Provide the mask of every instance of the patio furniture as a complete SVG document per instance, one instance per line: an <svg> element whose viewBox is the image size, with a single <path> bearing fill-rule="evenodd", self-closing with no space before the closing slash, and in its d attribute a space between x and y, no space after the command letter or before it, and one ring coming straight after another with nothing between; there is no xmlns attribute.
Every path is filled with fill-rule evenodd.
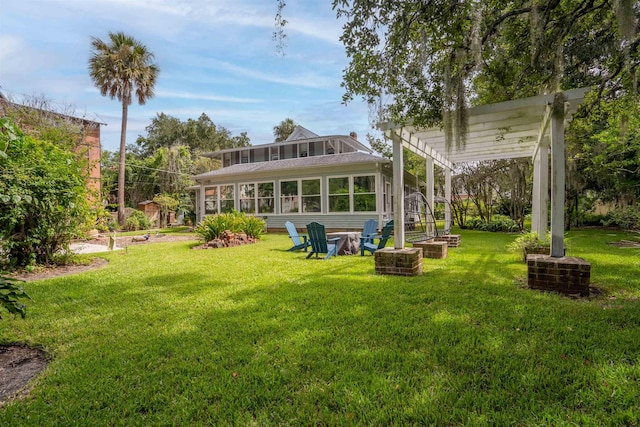
<svg viewBox="0 0 640 427"><path fill-rule="evenodd" d="M338 238L337 245L337 255L354 255L358 253L361 239L360 232L354 231L347 231L343 232L335 232L327 233L328 239Z"/></svg>
<svg viewBox="0 0 640 427"><path fill-rule="evenodd" d="M374 219L370 219L365 221L362 233L360 237L361 242L363 239L367 243L373 243L373 238L377 235L378 221Z"/></svg>
<svg viewBox="0 0 640 427"><path fill-rule="evenodd" d="M285 226L294 245L292 248L288 249L288 251L294 251L302 249L306 252L310 244L308 240L308 236L304 234L299 235L295 226L291 221L286 221Z"/></svg>
<svg viewBox="0 0 640 427"><path fill-rule="evenodd" d="M337 243L340 238L334 238L328 239L327 236L324 225L314 222L313 222L307 225L307 231L312 250L307 256L307 259L315 254L317 259L318 254L327 254L324 258L325 260L332 256L337 256Z"/></svg>
<svg viewBox="0 0 640 427"><path fill-rule="evenodd" d="M378 239L378 243L376 246L375 241L371 243L361 240L360 248L361 252L361 256L364 256L365 250L370 252L372 254L377 250L384 248L387 242L390 237L393 230L394 224L393 219L384 226L382 230L380 235L373 236L373 239Z"/></svg>

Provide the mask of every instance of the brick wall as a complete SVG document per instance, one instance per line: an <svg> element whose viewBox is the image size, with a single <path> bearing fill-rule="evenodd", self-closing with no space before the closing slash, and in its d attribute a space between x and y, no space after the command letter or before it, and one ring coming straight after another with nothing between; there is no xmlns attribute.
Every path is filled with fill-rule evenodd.
<svg viewBox="0 0 640 427"><path fill-rule="evenodd" d="M419 248L406 248L402 249L384 248L374 252L375 264L376 273L380 274L413 276L422 274L422 250Z"/></svg>
<svg viewBox="0 0 640 427"><path fill-rule="evenodd" d="M555 258L548 255L531 254L527 256L528 278L528 284L530 288L535 289L558 292L569 295L589 296L590 272L590 264L581 258L575 257L563 257Z"/></svg>
<svg viewBox="0 0 640 427"><path fill-rule="evenodd" d="M413 248L419 248L422 250L423 258L439 259L446 258L448 254L448 242L444 241L431 241L427 242L419 242L413 243Z"/></svg>

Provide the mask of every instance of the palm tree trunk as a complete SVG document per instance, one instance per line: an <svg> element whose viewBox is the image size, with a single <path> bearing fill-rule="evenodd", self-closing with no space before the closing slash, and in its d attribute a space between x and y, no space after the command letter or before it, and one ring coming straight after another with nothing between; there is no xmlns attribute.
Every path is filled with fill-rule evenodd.
<svg viewBox="0 0 640 427"><path fill-rule="evenodd" d="M126 100L123 100L122 107L122 118L120 144L118 181L118 222L121 227L124 227L125 223L125 169L126 147L126 133L128 109L128 104Z"/></svg>

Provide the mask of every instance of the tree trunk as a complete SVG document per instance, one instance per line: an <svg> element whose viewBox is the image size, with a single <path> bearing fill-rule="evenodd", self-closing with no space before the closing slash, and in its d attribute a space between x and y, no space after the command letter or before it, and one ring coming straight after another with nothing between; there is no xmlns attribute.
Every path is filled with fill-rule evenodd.
<svg viewBox="0 0 640 427"><path fill-rule="evenodd" d="M127 123L128 103L123 99L122 110L122 118L121 131L119 161L118 184L118 222L121 227L124 227L125 223L125 169L126 147L126 133Z"/></svg>

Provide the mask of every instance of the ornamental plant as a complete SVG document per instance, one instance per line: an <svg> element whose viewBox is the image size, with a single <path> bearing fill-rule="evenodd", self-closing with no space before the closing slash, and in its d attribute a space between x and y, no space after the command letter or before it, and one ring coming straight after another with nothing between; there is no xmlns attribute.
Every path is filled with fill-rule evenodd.
<svg viewBox="0 0 640 427"><path fill-rule="evenodd" d="M223 232L228 230L234 233L243 233L250 237L259 239L263 233L266 225L263 219L241 213L234 210L231 212L218 214L207 216L202 220L194 230L205 242L221 238Z"/></svg>
<svg viewBox="0 0 640 427"><path fill-rule="evenodd" d="M0 275L0 307L5 309L11 314L18 314L24 319L26 315L26 305L18 301L21 299L31 299L21 286L17 284L22 281L11 277ZM0 311L0 319L2 319L2 311Z"/></svg>
<svg viewBox="0 0 640 427"><path fill-rule="evenodd" d="M2 118L0 129L0 146L4 153L0 158L0 240L2 247L2 256L0 263L11 269L31 266L37 264L50 264L55 262L55 255L68 246L72 238L82 234L86 229L91 219L88 192L85 180L86 166L80 158L72 152L62 149L50 141L38 140L26 135L7 118Z"/></svg>

